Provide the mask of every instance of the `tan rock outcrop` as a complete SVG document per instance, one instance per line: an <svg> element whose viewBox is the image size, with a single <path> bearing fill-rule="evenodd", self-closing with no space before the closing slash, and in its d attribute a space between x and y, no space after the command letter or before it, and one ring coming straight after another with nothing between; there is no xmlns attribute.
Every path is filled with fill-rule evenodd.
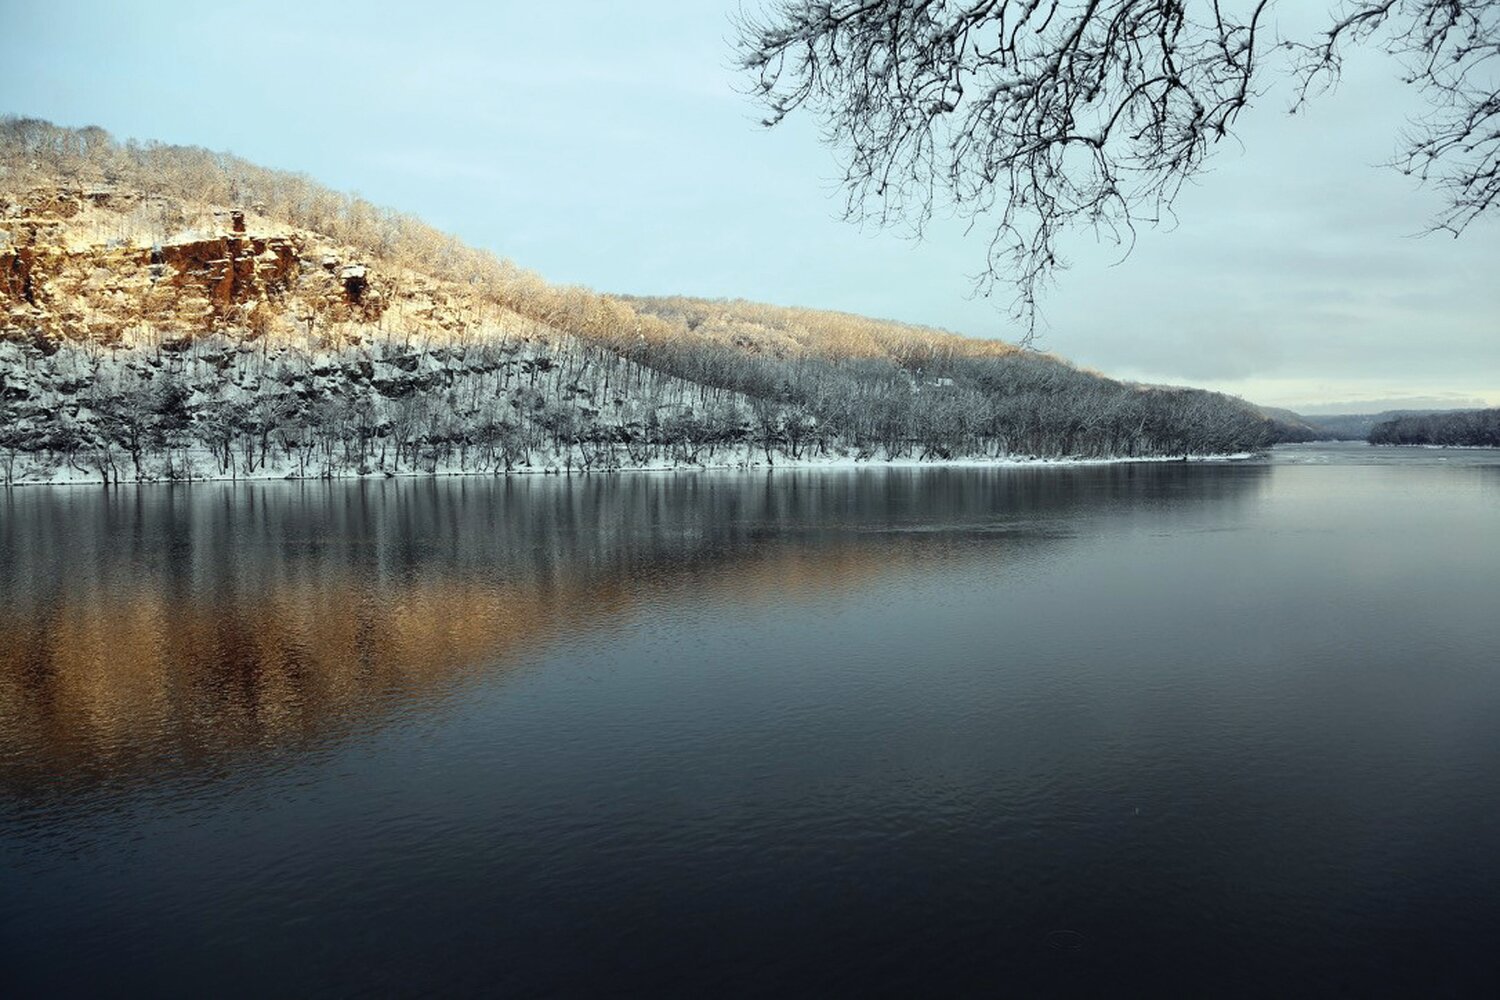
<svg viewBox="0 0 1500 1000"><path fill-rule="evenodd" d="M378 324L392 299L397 282L315 234L270 224L234 209L195 213L209 225L160 239L138 230L141 215L178 223L194 216L181 205L132 192L103 190L37 190L0 210L0 338L123 342L145 329L174 340L222 329L246 329L258 335L280 327L314 329L321 324ZM100 240L98 236L113 231L124 235Z"/></svg>

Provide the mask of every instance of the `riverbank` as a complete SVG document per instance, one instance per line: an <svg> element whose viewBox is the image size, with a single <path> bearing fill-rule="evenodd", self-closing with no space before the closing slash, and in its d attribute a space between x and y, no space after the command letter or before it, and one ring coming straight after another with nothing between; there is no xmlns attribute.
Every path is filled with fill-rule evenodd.
<svg viewBox="0 0 1500 1000"><path fill-rule="evenodd" d="M922 457L837 452L791 457L777 450L768 455L757 446L718 448L714 455L695 460L656 459L644 462L586 460L579 448L566 455L554 454L509 468L471 467L446 462L433 468L351 467L339 464L268 462L248 471L233 466L227 470L207 450L193 449L137 474L127 468L115 469L114 475L64 462L28 460L29 456L13 456L0 472L0 486L97 486L171 483L292 480L301 481L405 478L472 477L494 478L513 475L597 475L604 474L796 469L920 468L939 467L1057 467L1139 463L1244 461L1256 457L1254 452L1168 456L1043 456L1029 455Z"/></svg>

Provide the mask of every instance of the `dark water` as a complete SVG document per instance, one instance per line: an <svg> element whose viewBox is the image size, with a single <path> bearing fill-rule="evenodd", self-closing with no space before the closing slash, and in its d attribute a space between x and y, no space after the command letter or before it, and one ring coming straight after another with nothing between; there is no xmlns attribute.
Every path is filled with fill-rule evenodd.
<svg viewBox="0 0 1500 1000"><path fill-rule="evenodd" d="M170 488L13 490L0 505L0 992L237 995L480 992L508 995L1177 995L1484 994L1496 986L1500 952L1500 453L1301 447L1263 463L1010 470L886 470Z"/></svg>

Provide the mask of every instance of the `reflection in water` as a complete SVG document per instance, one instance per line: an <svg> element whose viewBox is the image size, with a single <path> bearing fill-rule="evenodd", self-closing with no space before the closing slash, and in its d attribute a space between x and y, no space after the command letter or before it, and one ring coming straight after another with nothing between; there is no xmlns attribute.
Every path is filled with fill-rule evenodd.
<svg viewBox="0 0 1500 1000"><path fill-rule="evenodd" d="M1267 468L1249 465L1211 469L1145 465L1064 470L968 469L596 477L592 478L201 485L117 490L17 490L0 498L0 790L33 793L58 782L159 774L249 749L297 747L328 740L397 706L445 696L477 669L488 675L549 640L627 617L642 604L712 599L757 603L846 588L921 560L1007 557L1003 548L1055 543L1141 505L1223 504L1263 486Z"/></svg>
<svg viewBox="0 0 1500 1000"><path fill-rule="evenodd" d="M1475 995L1493 982L1492 928L1500 924L1500 807L1492 791L1500 760L1500 624L1493 612L1500 529L1493 468L1420 453L1377 457L1318 446L1256 465L666 475L590 478L13 491L0 501L0 981L15 995L331 994L672 995L1147 995Z"/></svg>

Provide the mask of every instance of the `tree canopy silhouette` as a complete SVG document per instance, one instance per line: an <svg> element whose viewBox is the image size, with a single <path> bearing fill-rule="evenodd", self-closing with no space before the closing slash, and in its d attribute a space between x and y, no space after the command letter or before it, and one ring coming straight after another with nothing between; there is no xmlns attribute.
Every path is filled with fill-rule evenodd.
<svg viewBox="0 0 1500 1000"><path fill-rule="evenodd" d="M1424 91L1431 113L1402 132L1395 166L1439 187L1446 201L1432 228L1457 234L1500 199L1500 0L1341 0L1321 32L1303 40L1277 37L1267 23L1276 0L780 0L739 20L738 58L773 127L799 108L815 117L842 158L848 218L910 225L919 236L938 207L949 208L991 236L975 290L987 295L999 280L1015 286L1017 315L1034 330L1038 290L1058 267L1057 240L1063 230L1081 225L1116 243L1131 243L1137 225L1157 223L1239 116L1278 74L1295 80L1295 110L1336 81L1348 46L1374 43L1400 58L1404 81Z"/></svg>

